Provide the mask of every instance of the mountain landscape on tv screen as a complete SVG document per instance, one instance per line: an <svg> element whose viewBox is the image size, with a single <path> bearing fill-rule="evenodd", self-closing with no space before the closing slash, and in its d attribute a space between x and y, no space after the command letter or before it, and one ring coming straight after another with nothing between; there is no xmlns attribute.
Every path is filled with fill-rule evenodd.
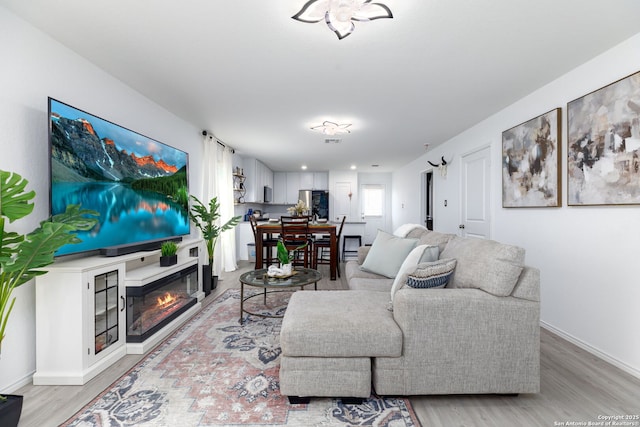
<svg viewBox="0 0 640 427"><path fill-rule="evenodd" d="M114 141L106 137L100 138L89 121L82 119L69 119L52 113L52 157L53 179L58 182L107 181L117 181L132 182L139 179L164 177L174 175L178 170L177 166L168 164L162 159L156 161L152 155L138 156L123 149L119 150Z"/></svg>

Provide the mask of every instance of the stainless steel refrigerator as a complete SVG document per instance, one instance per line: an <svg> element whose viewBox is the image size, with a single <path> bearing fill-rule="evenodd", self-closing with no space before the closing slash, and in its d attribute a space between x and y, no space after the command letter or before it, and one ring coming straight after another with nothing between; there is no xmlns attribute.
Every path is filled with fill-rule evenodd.
<svg viewBox="0 0 640 427"><path fill-rule="evenodd" d="M307 206L311 207L311 214L315 214L320 218L329 219L329 202L328 191L320 190L299 190L299 200L304 201Z"/></svg>

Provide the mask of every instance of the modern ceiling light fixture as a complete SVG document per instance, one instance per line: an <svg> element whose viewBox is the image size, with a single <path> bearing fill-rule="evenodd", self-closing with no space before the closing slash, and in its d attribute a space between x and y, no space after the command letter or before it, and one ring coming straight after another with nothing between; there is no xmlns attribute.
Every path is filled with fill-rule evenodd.
<svg viewBox="0 0 640 427"><path fill-rule="evenodd" d="M293 16L292 18L301 22L308 23L316 23L324 20L327 25L337 36L339 40L343 39L352 33L355 29L354 21L370 21L383 18L393 18L391 10L385 5L379 2L372 2L372 0L309 0L298 13Z"/></svg>
<svg viewBox="0 0 640 427"><path fill-rule="evenodd" d="M310 129L322 132L323 134L332 136L335 135L347 134L350 133L349 127L353 124L349 123L345 124L340 124L329 121L324 121L322 125L314 126Z"/></svg>

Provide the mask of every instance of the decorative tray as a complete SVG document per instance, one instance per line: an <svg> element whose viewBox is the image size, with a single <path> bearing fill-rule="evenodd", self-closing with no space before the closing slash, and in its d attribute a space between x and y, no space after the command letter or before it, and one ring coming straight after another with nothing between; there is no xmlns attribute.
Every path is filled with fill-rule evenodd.
<svg viewBox="0 0 640 427"><path fill-rule="evenodd" d="M281 279L285 279L293 276L299 273L295 270L293 270L291 274L285 275L272 275L274 276L269 275L266 273L264 273L264 277L267 278Z"/></svg>

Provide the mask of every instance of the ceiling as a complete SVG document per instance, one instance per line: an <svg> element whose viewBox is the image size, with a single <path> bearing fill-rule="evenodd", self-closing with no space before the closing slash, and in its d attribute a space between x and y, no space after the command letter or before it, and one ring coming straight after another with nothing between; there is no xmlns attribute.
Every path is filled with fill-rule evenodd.
<svg viewBox="0 0 640 427"><path fill-rule="evenodd" d="M323 23L307 24L290 19L307 0L92 0L0 0L0 4L166 109L235 148L238 153L260 159L274 171L298 170L305 163L310 171L347 170L353 163L361 171L393 171L425 153L425 144L436 146L613 46L640 32L640 0L379 0L391 8L394 18L356 23L355 32L341 41ZM325 120L352 123L352 133L341 137L341 143L325 143L325 136L309 129Z"/></svg>

